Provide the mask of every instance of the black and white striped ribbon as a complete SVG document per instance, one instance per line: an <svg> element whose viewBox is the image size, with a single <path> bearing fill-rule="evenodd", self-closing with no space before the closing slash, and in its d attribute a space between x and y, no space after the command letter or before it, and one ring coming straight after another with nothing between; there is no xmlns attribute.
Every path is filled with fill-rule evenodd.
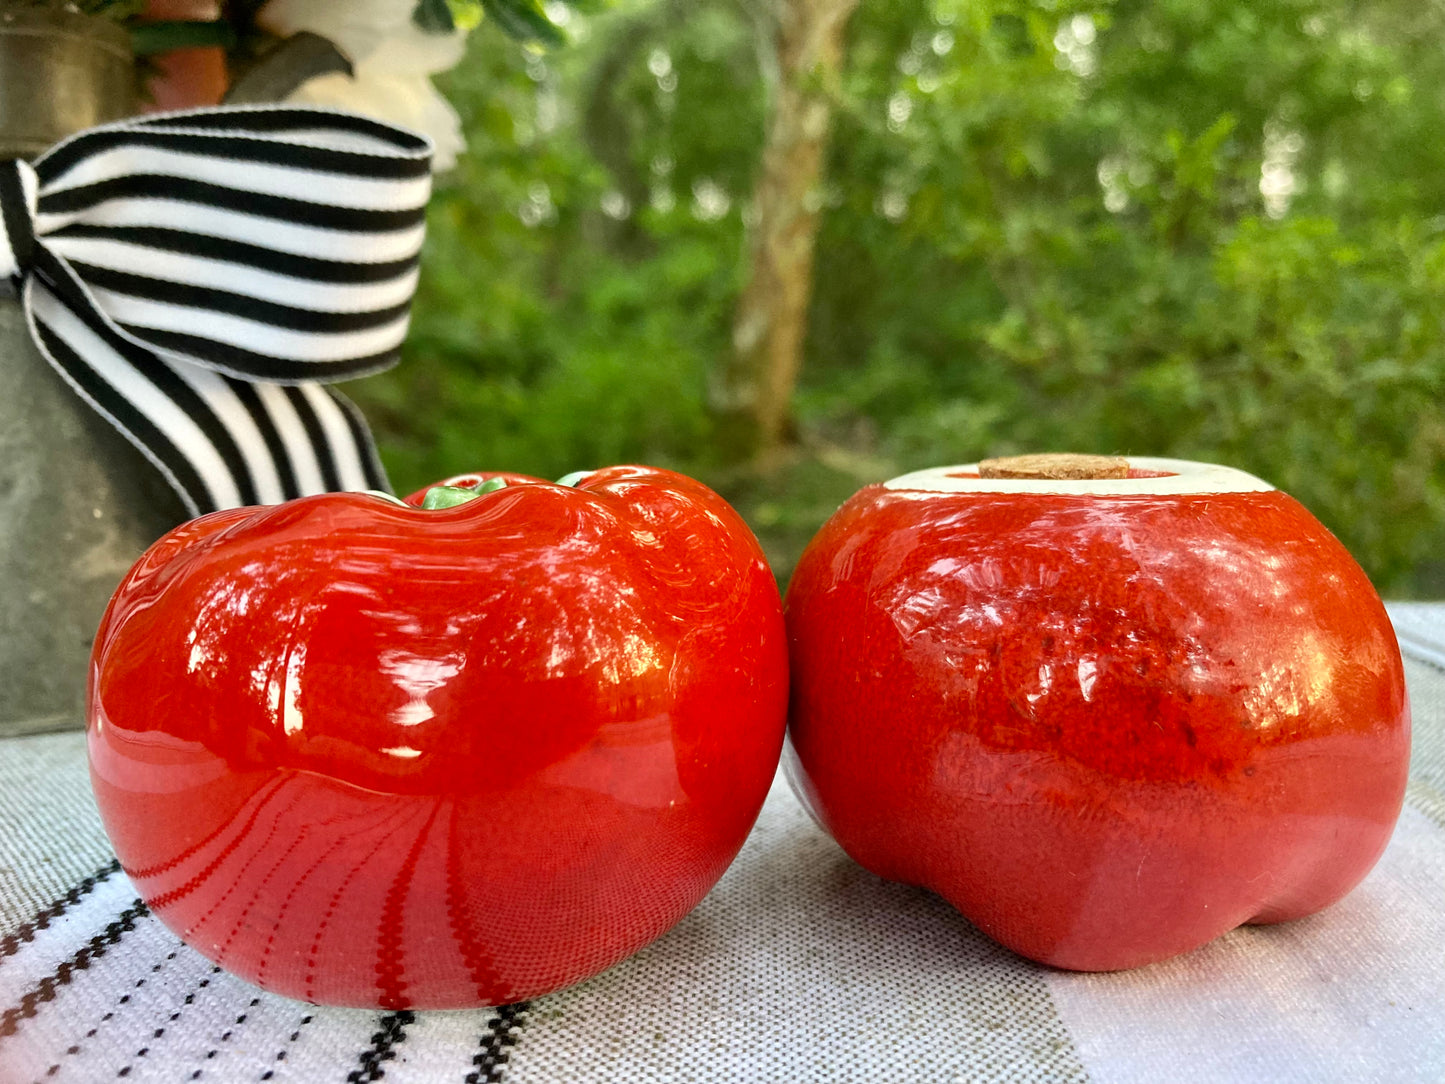
<svg viewBox="0 0 1445 1084"><path fill-rule="evenodd" d="M225 107L137 118L86 130L58 144L33 162L0 162L0 274L18 287L39 349L73 389L155 463L194 514L333 490L388 488L366 424L352 403L322 383L376 372L395 363L407 328L430 190L430 142L419 134L351 114L289 107Z"/></svg>

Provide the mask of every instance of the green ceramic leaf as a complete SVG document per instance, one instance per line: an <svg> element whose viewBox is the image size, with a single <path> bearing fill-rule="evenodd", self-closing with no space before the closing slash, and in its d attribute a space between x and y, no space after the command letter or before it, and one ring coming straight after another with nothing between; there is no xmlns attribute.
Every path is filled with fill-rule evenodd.
<svg viewBox="0 0 1445 1084"><path fill-rule="evenodd" d="M230 24L222 19L211 21L168 20L136 24L130 28L132 48L136 56L147 56L187 48L208 47L233 48L236 43L236 36Z"/></svg>
<svg viewBox="0 0 1445 1084"><path fill-rule="evenodd" d="M447 34L453 32L456 26L448 0L418 0L412 15L413 22L424 32L434 34Z"/></svg>
<svg viewBox="0 0 1445 1084"><path fill-rule="evenodd" d="M488 17L495 20L500 28L511 37L522 42L534 41L547 45L559 45L565 43L565 39L560 30L550 22L539 5L529 0L482 0L483 7Z"/></svg>

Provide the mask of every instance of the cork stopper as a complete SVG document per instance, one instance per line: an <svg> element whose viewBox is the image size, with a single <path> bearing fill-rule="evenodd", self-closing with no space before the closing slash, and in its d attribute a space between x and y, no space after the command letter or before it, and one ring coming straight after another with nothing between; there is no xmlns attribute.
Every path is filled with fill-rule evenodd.
<svg viewBox="0 0 1445 1084"><path fill-rule="evenodd" d="M978 463L979 477L986 479L1037 479L1060 480L1124 479L1130 476L1129 462L1121 457L1065 453L1043 453L988 459Z"/></svg>

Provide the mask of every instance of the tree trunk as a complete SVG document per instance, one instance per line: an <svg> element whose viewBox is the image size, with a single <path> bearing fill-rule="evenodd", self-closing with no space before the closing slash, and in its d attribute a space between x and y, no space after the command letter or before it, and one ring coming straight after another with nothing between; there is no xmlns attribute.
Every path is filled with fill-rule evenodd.
<svg viewBox="0 0 1445 1084"><path fill-rule="evenodd" d="M790 434L792 394L798 379L811 290L814 246L822 200L820 191L831 117L831 98L839 83L844 59L844 30L859 0L772 0L763 19L770 40L763 59L774 78L773 95L760 172L753 191L749 260L745 285L734 317L733 351L713 388L713 408L723 422L723 442L735 456L765 459L776 453Z"/></svg>

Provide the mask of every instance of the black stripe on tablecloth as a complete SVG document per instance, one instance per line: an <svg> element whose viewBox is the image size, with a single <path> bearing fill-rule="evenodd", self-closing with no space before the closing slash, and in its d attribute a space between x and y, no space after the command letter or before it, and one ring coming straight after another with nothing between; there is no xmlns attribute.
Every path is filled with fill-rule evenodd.
<svg viewBox="0 0 1445 1084"><path fill-rule="evenodd" d="M23 924L12 933L0 940L0 962L18 952L22 944L30 943L37 932L47 929L52 921L62 916L74 905L121 869L119 860L112 860L68 890L64 895L40 911L28 922Z"/></svg>
<svg viewBox="0 0 1445 1084"><path fill-rule="evenodd" d="M134 881L150 878L177 867L198 853L233 827L233 822L227 821L198 841L167 860L145 867L136 867L126 870L128 876ZM269 788L269 792L260 799L257 806L257 813L282 791L282 779L273 779L257 790L258 794ZM254 822L248 821L247 828Z"/></svg>
<svg viewBox="0 0 1445 1084"><path fill-rule="evenodd" d="M509 1059L511 1050L518 1042L518 1034L526 1022L526 1014L530 1008L530 1002L524 1001L508 1005L500 1006L493 1017L488 1020L479 1042L479 1052L471 1059L474 1069L464 1077L465 1084L500 1084L502 1073Z"/></svg>
<svg viewBox="0 0 1445 1084"><path fill-rule="evenodd" d="M1411 645L1397 636L1397 640L1402 656L1442 673L1445 673L1445 666L1437 659L1418 650L1411 650Z"/></svg>
<svg viewBox="0 0 1445 1084"><path fill-rule="evenodd" d="M425 222L425 208L382 209L352 208L232 188L200 180L157 174L130 174L41 195L37 205L41 214L64 214L80 212L114 200L128 199L161 200L198 204L233 212L347 233L388 233L416 227Z"/></svg>
<svg viewBox="0 0 1445 1084"><path fill-rule="evenodd" d="M314 1021L314 1014L309 1013L301 1017L297 1026L290 1034L276 1054L274 1060L277 1064L285 1061L288 1052L292 1045L298 1041L304 1029ZM263 1072L258 1079L261 1082L270 1081L275 1075L275 1068Z"/></svg>
<svg viewBox="0 0 1445 1084"><path fill-rule="evenodd" d="M405 992L407 985L403 967L403 956L400 940L405 900L414 879L414 873L427 838L437 818L440 807L433 807L393 880L383 904L381 915L375 972L380 995L380 1004L389 1007L404 1003Z"/></svg>
<svg viewBox="0 0 1445 1084"><path fill-rule="evenodd" d="M362 1084L382 1079L385 1073L384 1062L396 1057L396 1049L406 1038L405 1028L415 1022L415 1013L404 1009L381 1016L378 1026L380 1030L373 1034L371 1046L359 1055L359 1065L346 1076L347 1084Z"/></svg>
<svg viewBox="0 0 1445 1084"><path fill-rule="evenodd" d="M58 989L69 984L76 973L88 969L95 960L99 959L128 932L134 929L136 921L150 913L145 902L138 898L100 933L96 935L22 996L18 1004L7 1009L0 1016L0 1040L16 1033L21 1023L34 1016L42 1005L53 1000Z"/></svg>
<svg viewBox="0 0 1445 1084"><path fill-rule="evenodd" d="M180 900L185 898L205 884L230 857L250 839L250 833L272 797L282 792L280 787L254 806L232 841L202 869L182 884L152 897L151 904L158 909L163 909ZM293 796L291 801L278 812L271 830L272 835L276 830L276 825L299 802L299 796Z"/></svg>
<svg viewBox="0 0 1445 1084"><path fill-rule="evenodd" d="M227 238L153 226L114 226L74 223L48 233L47 240L84 239L106 240L153 250L202 257L280 275L336 285L368 285L395 280L415 269L419 262L419 254L401 259L371 263L358 263L301 255Z"/></svg>
<svg viewBox="0 0 1445 1084"><path fill-rule="evenodd" d="M489 1003L494 999L496 991L504 986L491 955L473 927L466 902L460 848L449 841L446 851L445 909L451 934L460 951L468 975L475 987L480 1002ZM459 803L452 803L448 833L454 839L459 838L461 831L461 807Z"/></svg>
<svg viewBox="0 0 1445 1084"><path fill-rule="evenodd" d="M102 1027L130 1002L135 991L146 984L148 977L143 977L126 989L84 1035L81 1041L74 1042L65 1049L46 1071L45 1077L53 1077L62 1070L65 1059L81 1055L85 1050L84 1041L94 1039ZM151 975L157 974L179 955L179 947L167 953L164 959L151 967ZM196 985L184 1004L189 1005L194 1001L194 994L209 984L209 977ZM163 1026L153 1031L151 1041L163 1038L167 1027ZM134 1057L143 1059L149 1052L149 1043L135 1052ZM134 1065L124 1067L116 1074L117 1078L128 1077ZM176 1011L167 1023L180 1019L181 1011ZM220 968L212 968L213 973L218 972Z"/></svg>

